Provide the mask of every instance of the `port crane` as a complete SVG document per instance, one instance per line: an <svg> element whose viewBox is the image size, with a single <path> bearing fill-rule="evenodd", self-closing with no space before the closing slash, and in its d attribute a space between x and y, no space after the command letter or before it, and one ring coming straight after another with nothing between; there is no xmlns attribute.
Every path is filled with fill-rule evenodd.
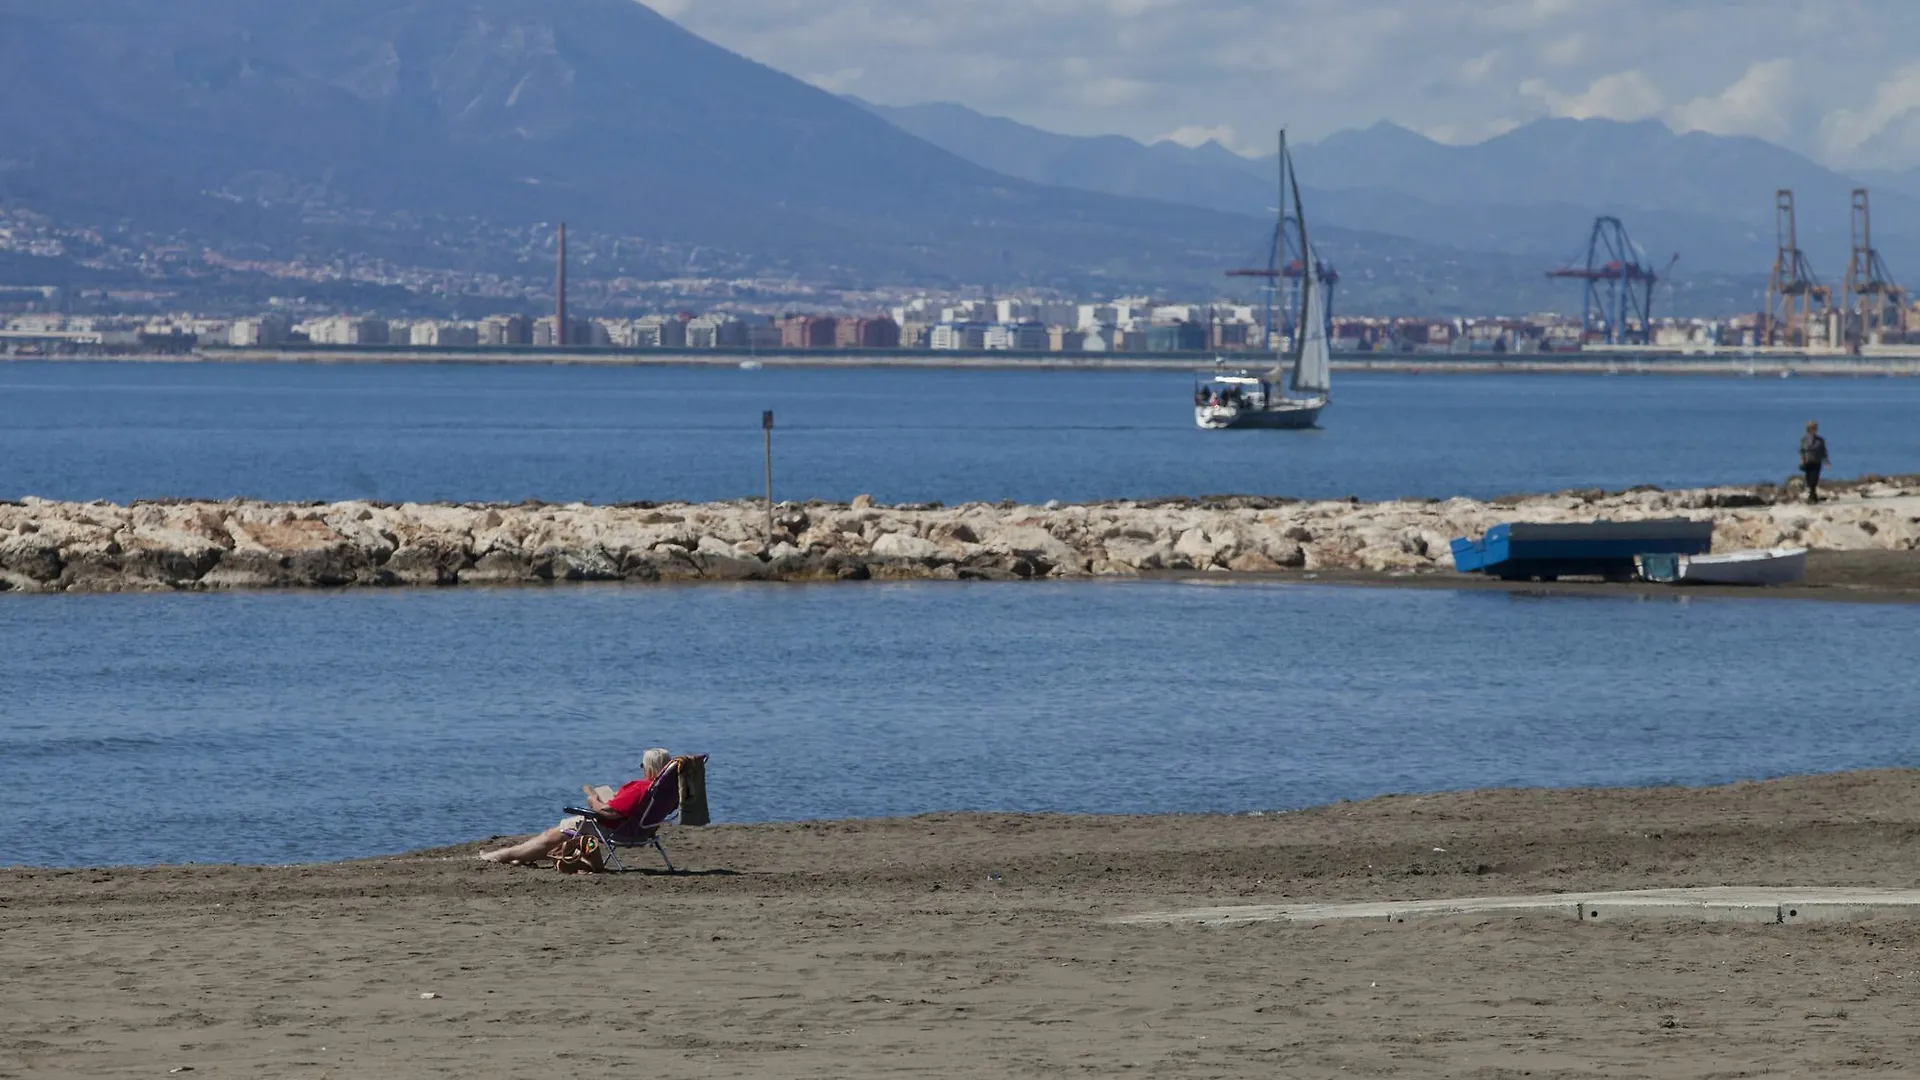
<svg viewBox="0 0 1920 1080"><path fill-rule="evenodd" d="M1297 283L1305 274L1305 258L1293 253L1287 241L1291 216L1283 212L1269 247L1266 267L1240 268L1225 271L1225 277L1263 279L1264 327L1270 343L1276 329L1290 342L1295 332L1293 313L1298 304L1284 301L1280 295L1283 281L1293 285L1286 292L1295 293ZM1327 315L1330 327L1333 316L1333 303L1340 275L1330 263L1316 256L1316 278L1326 289ZM1279 325L1275 320L1276 312L1279 316Z"/></svg>
<svg viewBox="0 0 1920 1080"><path fill-rule="evenodd" d="M1616 216L1596 217L1589 235L1584 264L1575 259L1547 273L1548 278L1580 280L1584 283L1582 331L1584 338L1599 338L1607 344L1650 344L1654 287L1679 259L1677 252L1662 270L1656 271L1649 265L1642 249L1631 239L1622 221Z"/></svg>
<svg viewBox="0 0 1920 1080"><path fill-rule="evenodd" d="M1770 278L1762 327L1764 344L1805 349L1811 343L1813 326L1826 324L1832 309L1832 290L1820 282L1798 244L1794 191L1780 188L1776 193L1776 223L1777 251Z"/></svg>
<svg viewBox="0 0 1920 1080"><path fill-rule="evenodd" d="M1905 292L1894 280L1882 257L1872 243L1869 192L1864 187L1852 190L1851 231L1852 241L1849 265L1844 284L1842 315L1844 321L1843 340L1850 351L1858 352L1863 345L1881 344L1889 334L1904 337L1907 301Z"/></svg>

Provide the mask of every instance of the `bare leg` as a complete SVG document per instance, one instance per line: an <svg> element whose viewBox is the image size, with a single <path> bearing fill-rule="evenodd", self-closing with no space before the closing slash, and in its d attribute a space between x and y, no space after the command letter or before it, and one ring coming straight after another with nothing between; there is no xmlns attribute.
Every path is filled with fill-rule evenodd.
<svg viewBox="0 0 1920 1080"><path fill-rule="evenodd" d="M480 857L493 862L512 863L529 862L542 856L567 835L564 827L558 825L515 845L484 853Z"/></svg>

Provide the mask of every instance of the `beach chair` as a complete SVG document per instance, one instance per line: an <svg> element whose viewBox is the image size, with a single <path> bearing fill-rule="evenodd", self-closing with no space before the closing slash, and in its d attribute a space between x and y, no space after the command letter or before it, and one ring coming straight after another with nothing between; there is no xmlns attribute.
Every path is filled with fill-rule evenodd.
<svg viewBox="0 0 1920 1080"><path fill-rule="evenodd" d="M633 813L625 818L604 818L583 807L567 807L564 812L583 816L582 831L593 835L602 843L608 869L624 872L626 868L620 858L620 848L652 848L659 853L669 873L674 872L674 867L659 837L660 828L671 821L680 811L680 763L677 758L663 769Z"/></svg>

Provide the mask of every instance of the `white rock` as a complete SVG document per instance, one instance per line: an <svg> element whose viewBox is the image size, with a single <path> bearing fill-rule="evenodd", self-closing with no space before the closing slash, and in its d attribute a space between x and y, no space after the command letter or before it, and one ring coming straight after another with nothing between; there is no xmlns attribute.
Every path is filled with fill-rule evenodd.
<svg viewBox="0 0 1920 1080"><path fill-rule="evenodd" d="M905 533L888 533L879 537L872 543L871 553L878 557L928 563L947 561L941 547L931 541Z"/></svg>

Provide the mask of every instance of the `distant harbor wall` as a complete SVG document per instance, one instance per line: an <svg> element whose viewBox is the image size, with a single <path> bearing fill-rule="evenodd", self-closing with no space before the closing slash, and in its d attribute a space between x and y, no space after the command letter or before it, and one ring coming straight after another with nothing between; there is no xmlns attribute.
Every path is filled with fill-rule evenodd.
<svg viewBox="0 0 1920 1080"><path fill-rule="evenodd" d="M1308 502L1252 497L1032 505L880 506L863 497L848 505L790 504L776 508L771 538L764 504L496 505L154 501L125 506L32 500L0 506L0 592L71 592L524 584L576 581L681 582L763 580L1012 579L1132 576L1160 571L1433 573L1451 571L1449 541L1504 521L1575 522L1685 516L1716 521L1716 548L1794 545L1839 550L1920 550L1920 476L1837 484L1830 501L1808 506L1771 485L1678 491L1572 492L1481 501Z"/></svg>
<svg viewBox="0 0 1920 1080"><path fill-rule="evenodd" d="M494 348L357 346L281 347L261 348L221 347L198 350L192 358L212 361L310 363L446 363L617 366L658 365L699 366L977 368L1044 370L1201 370L1213 367L1217 356L1226 368L1262 368L1273 364L1272 356L1243 353L1066 352L788 349L751 352L741 350L499 347ZM1636 349L1609 347L1576 353L1417 353L1335 352L1334 370L1449 373L1622 374L1713 374L1739 376L1821 375L1920 376L1920 350L1879 349L1868 355L1784 349Z"/></svg>
<svg viewBox="0 0 1920 1080"><path fill-rule="evenodd" d="M261 347L208 346L185 350L154 352L120 348L45 354L0 355L0 361L73 362L356 364L458 364L510 366L689 367L994 369L1048 371L1206 371L1216 367L1257 370L1273 366L1272 356L1243 353L1177 353L792 349L762 351L588 347L557 349L549 347L327 346L296 345ZM1369 371L1424 374L1504 374L1713 375L1742 377L1819 376L1871 377L1920 376L1920 347L1878 348L1866 354L1778 349L1591 347L1578 353L1459 353L1335 352L1332 367L1339 372Z"/></svg>

